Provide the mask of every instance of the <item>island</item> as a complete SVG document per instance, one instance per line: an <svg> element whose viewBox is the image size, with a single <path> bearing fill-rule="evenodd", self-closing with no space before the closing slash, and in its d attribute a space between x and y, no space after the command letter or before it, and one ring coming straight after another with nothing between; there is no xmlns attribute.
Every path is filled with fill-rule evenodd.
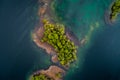
<svg viewBox="0 0 120 80"><path fill-rule="evenodd" d="M34 73L30 76L29 80L61 80L62 76L65 75L65 71L62 69L56 66L50 66L48 70L41 70Z"/></svg>
<svg viewBox="0 0 120 80"><path fill-rule="evenodd" d="M120 15L120 0L116 0L116 1L112 3L110 15L110 19L111 21L115 21L115 20L118 15L119 13Z"/></svg>
<svg viewBox="0 0 120 80"><path fill-rule="evenodd" d="M49 55L51 56L51 60L54 65L51 65L48 69L44 70L45 69L39 70L37 71L32 73L29 79L30 80L64 80L61 78L63 78L67 70L69 70L70 65L76 61L77 59L77 50L81 42L80 41L74 34L70 29L66 28L64 24L60 23L54 21L54 16L51 9L51 4L53 0L39 0L40 6L38 12L39 18L39 22L37 26L34 30L32 34L32 39L35 44L36 45L40 48L44 49L46 51L47 55Z"/></svg>

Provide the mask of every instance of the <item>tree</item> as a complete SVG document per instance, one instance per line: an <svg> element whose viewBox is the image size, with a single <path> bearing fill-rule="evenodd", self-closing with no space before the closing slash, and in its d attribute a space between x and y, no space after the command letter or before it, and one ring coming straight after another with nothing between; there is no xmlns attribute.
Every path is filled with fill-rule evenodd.
<svg viewBox="0 0 120 80"><path fill-rule="evenodd" d="M45 21L44 24L45 32L44 33L44 37L42 38L42 42L46 42L53 46L55 50L58 54L58 60L59 60L61 65L66 65L70 63L75 60L76 60L76 53L77 51L76 50L77 48L74 43L67 38L65 34L65 29L64 25L56 23L57 24L50 23L49 21Z"/></svg>

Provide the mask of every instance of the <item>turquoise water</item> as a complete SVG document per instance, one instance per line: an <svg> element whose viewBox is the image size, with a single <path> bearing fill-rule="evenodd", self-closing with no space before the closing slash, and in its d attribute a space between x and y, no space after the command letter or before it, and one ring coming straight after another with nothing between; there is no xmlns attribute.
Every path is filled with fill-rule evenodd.
<svg viewBox="0 0 120 80"><path fill-rule="evenodd" d="M73 65L72 66L65 77L64 80L120 80L120 29L120 25L119 21L116 22L111 25L105 23L105 15L104 17L105 12L109 9L109 7L113 0L56 0L56 13L58 17L65 25L71 29L80 40L84 38L85 38L87 39L87 43L83 46L79 48L78 53L78 61ZM36 26L38 19L37 14L38 4L37 0L5 0L0 0L0 27L1 25L0 34L1 35L0 42L0 80L26 80L26 76L27 77L33 72L40 69L46 69L51 64L49 55L45 55L45 51L36 47L31 38L31 32Z"/></svg>
<svg viewBox="0 0 120 80"><path fill-rule="evenodd" d="M89 32L90 29L90 26L95 24L97 21L100 25L99 26L101 27L105 25L104 20L104 16L105 12L109 9L109 7L112 2L112 0L105 0L107 1L103 0L64 0L58 1L60 0L55 0L56 3L55 4L56 8L55 9L57 13L57 16L61 18L60 20L64 21L73 31L74 33L75 31L76 36L77 34L79 38L83 38L81 37L85 35Z"/></svg>
<svg viewBox="0 0 120 80"><path fill-rule="evenodd" d="M55 0L55 11L57 14L59 20L66 24L66 26L70 28L76 35L80 40L85 37L87 37L87 42L83 47L79 48L78 57L79 55L78 60L79 58L77 65L72 67L68 72L68 74L65 78L65 80L107 80L116 80L120 79L119 75L120 73L120 63L119 65L120 51L119 49L120 45L120 41L119 43L120 37L119 38L120 32L120 25L119 21L118 21L111 25L106 23L105 20L105 15L107 11L109 11L110 6L113 1L114 0ZM112 64L114 64L115 67L114 68Z"/></svg>

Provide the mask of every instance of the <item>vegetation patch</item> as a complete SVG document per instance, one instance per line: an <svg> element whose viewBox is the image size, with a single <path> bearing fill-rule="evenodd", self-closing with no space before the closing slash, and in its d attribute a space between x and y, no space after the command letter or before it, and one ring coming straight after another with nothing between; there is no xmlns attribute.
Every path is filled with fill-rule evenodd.
<svg viewBox="0 0 120 80"><path fill-rule="evenodd" d="M116 19L116 18L120 12L120 0L116 0L113 4L111 8L110 20L111 19L112 20Z"/></svg>
<svg viewBox="0 0 120 80"><path fill-rule="evenodd" d="M33 75L31 80L55 80L51 78L50 78L47 76L43 74L38 74L40 75Z"/></svg>
<svg viewBox="0 0 120 80"><path fill-rule="evenodd" d="M64 25L56 23L57 24L50 23L48 20L44 19L43 21L44 27L45 32L44 30L44 36L41 40L41 42L46 42L52 46L53 46L53 47L55 50L57 54L59 62L61 63L59 64L66 66L64 65L68 65L72 62L76 60L76 54L77 50L76 52L77 47L73 42L69 40L65 34L65 29Z"/></svg>

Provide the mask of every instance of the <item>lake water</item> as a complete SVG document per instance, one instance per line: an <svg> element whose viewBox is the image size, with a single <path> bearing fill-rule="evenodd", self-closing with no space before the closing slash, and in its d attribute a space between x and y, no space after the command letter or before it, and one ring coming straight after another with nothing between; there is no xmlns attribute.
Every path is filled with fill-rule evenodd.
<svg viewBox="0 0 120 80"><path fill-rule="evenodd" d="M58 3L56 8L56 12L58 16L58 18L61 17L61 19L60 20L64 22L75 34L80 40L85 37L88 39L87 44L78 49L78 60L76 64L72 66L65 77L65 80L120 80L120 29L120 25L119 21L118 21L111 25L105 23L104 17L105 13L109 8L109 7L113 0L56 0L56 3ZM45 55L45 51L35 46L31 39L31 33L35 26L38 20L37 13L37 6L38 8L37 0L5 0L0 0L0 45L0 80L26 80L27 76L32 72L41 69L45 69L51 64L49 56Z"/></svg>

